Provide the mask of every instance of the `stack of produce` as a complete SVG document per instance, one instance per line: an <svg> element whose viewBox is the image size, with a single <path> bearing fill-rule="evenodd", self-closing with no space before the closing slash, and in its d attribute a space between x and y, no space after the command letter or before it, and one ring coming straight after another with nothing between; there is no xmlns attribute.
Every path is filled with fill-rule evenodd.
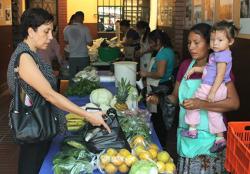
<svg viewBox="0 0 250 174"><path fill-rule="evenodd" d="M72 114L74 113L70 113L66 115L67 125L67 129L70 131L76 131L82 128L85 124L86 123L83 117L78 115Z"/></svg>
<svg viewBox="0 0 250 174"><path fill-rule="evenodd" d="M143 136L136 136L131 140L130 144L132 149L132 154L134 154L137 158L141 160L145 160L154 161L158 169L158 173L163 173L172 174L174 173L176 168L174 163L168 152L164 151L160 151L158 146L155 144L151 144L146 141Z"/></svg>
<svg viewBox="0 0 250 174"><path fill-rule="evenodd" d="M69 96L84 96L88 95L94 90L98 88L100 88L100 86L99 82L93 81L91 81L87 79L81 79L81 80L75 83L71 84L70 85L66 92L66 95Z"/></svg>
<svg viewBox="0 0 250 174"><path fill-rule="evenodd" d="M90 66L85 67L82 71L80 71L78 72L72 80L75 82L78 82L84 79L91 80L89 81L96 82L100 82L100 77L98 75L97 71L94 67Z"/></svg>
<svg viewBox="0 0 250 174"><path fill-rule="evenodd" d="M137 161L138 161L137 157L136 157L130 153L127 149L123 149L117 150L112 148L108 148L106 152L100 155L99 160L99 167L108 174L113 174L117 172L118 171L122 173L127 173L132 165Z"/></svg>

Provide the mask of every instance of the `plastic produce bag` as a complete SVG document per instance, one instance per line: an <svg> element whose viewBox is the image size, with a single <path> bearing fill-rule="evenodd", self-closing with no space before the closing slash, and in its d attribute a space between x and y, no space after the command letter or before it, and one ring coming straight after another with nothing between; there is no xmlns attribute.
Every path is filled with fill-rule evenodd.
<svg viewBox="0 0 250 174"><path fill-rule="evenodd" d="M117 116L116 110L112 108L110 108L105 116L105 120L112 132L108 134L108 131L102 127L91 126L88 122L84 128L83 133L85 143L89 151L93 152L94 153L99 153L105 149L112 148L118 149L125 148L129 150L130 150L130 147L122 130L118 121Z"/></svg>

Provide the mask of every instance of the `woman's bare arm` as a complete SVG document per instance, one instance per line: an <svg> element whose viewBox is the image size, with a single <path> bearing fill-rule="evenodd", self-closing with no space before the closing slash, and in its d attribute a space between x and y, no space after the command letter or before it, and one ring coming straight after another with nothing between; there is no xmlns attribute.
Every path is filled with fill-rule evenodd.
<svg viewBox="0 0 250 174"><path fill-rule="evenodd" d="M74 113L78 115L80 115L84 117L90 122L94 125L103 125L106 129L110 131L109 127L106 124L102 118L100 112L99 114L95 114L87 112L76 105L67 99L67 98L55 91L53 89L47 80L43 75L32 58L29 54L23 53L20 58L19 70L19 74L22 79L36 90L49 102L61 109L68 112Z"/></svg>
<svg viewBox="0 0 250 174"><path fill-rule="evenodd" d="M141 74L141 77L149 77L155 79L159 79L164 76L166 70L167 64L167 62L165 61L158 61L157 64L157 71L155 72L149 72L143 71L139 74Z"/></svg>
<svg viewBox="0 0 250 174"><path fill-rule="evenodd" d="M233 82L229 82L226 84L227 90L227 98L224 100L216 102L209 103L208 101L197 99L191 99L185 100L183 104L185 108L190 110L197 109L201 109L216 112L226 112L239 109L240 104L239 97L236 90Z"/></svg>
<svg viewBox="0 0 250 174"><path fill-rule="evenodd" d="M176 104L178 103L178 93L180 82L176 81L174 89L171 95L168 95L169 100L173 103ZM159 102L159 96L155 95L152 95L148 96L146 100L147 100L147 102L154 104L158 104Z"/></svg>
<svg viewBox="0 0 250 174"><path fill-rule="evenodd" d="M174 89L171 95L168 96L169 99L172 103L177 104L178 102L178 94L180 83L181 82L176 81Z"/></svg>

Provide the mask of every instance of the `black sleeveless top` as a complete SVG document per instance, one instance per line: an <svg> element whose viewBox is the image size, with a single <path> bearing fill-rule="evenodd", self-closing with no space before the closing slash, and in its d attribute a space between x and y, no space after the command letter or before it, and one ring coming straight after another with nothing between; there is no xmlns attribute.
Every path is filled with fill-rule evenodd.
<svg viewBox="0 0 250 174"><path fill-rule="evenodd" d="M7 82L12 96L13 96L15 89L14 71L14 67L15 59L16 61L18 55L23 52L29 52L32 57L37 64L40 70L44 76L48 81L54 90L56 90L57 84L57 83L56 79L53 74L52 67L44 62L39 56L36 52L32 51L26 43L22 42L20 43L19 43L16 49L12 55L8 66L7 75ZM66 130L66 120L64 116L64 112L55 106L51 104L52 108L51 113L56 116L59 121L59 132L62 133ZM39 95L38 91L37 91L24 81L21 78L19 79L20 85L25 92L30 98L31 100L37 95ZM13 105L13 99L12 97L10 105L10 109L12 109Z"/></svg>

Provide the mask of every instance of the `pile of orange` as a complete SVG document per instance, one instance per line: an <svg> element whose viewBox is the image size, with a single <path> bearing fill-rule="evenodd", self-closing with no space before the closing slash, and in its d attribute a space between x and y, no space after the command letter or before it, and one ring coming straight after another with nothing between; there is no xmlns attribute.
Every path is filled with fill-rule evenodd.
<svg viewBox="0 0 250 174"><path fill-rule="evenodd" d="M118 171L122 173L127 173L132 165L138 160L137 157L136 157L130 153L127 149L122 149L118 150L111 148L109 148L104 154L100 155L99 161L100 163L100 167L108 174L113 174L117 172Z"/></svg>
<svg viewBox="0 0 250 174"><path fill-rule="evenodd" d="M135 156L139 158L139 160L151 160L155 161L158 168L158 172L161 173L174 173L176 169L175 165L169 154L165 151L160 151L158 146L155 144L151 144L147 142L146 141L143 137L144 136L135 136L130 143L131 147L132 147L132 151Z"/></svg>

